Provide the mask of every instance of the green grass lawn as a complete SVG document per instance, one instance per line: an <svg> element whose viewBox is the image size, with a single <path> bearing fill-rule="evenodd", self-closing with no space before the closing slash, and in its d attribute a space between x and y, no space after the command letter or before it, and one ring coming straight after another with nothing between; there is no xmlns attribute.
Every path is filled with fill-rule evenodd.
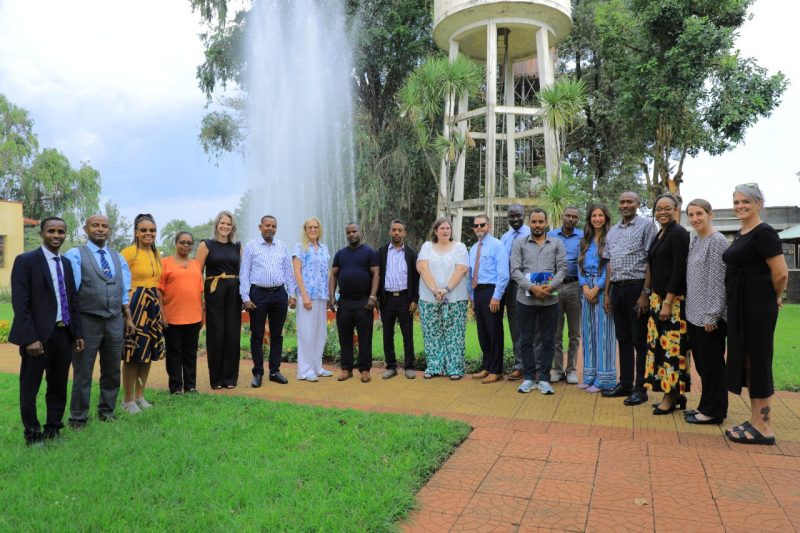
<svg viewBox="0 0 800 533"><path fill-rule="evenodd" d="M784 305L780 312L774 340L774 360L773 364L775 387L779 390L787 390L800 391L800 349L800 305Z"/></svg>
<svg viewBox="0 0 800 533"><path fill-rule="evenodd" d="M9 302L0 302L0 321L5 320L10 322L13 318L13 313L12 304Z"/></svg>
<svg viewBox="0 0 800 533"><path fill-rule="evenodd" d="M134 530L157 531L384 531L397 529L397 523L414 504L414 494L469 432L467 424L428 416L418 417L303 406L245 398L205 395L170 396L164 392L147 391L154 408L136 416L121 416L117 422L106 424L94 420L80 433L67 428L61 440L38 449L24 446L18 410L18 382L16 376L0 374L0 502L0 531L111 531Z"/></svg>

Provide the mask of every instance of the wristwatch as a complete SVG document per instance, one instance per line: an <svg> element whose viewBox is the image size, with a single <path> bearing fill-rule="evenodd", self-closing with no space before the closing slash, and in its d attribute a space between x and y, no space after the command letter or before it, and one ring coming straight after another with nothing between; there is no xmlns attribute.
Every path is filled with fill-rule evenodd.
<svg viewBox="0 0 800 533"><path fill-rule="evenodd" d="M648 295L650 295L652 293L652 289L648 288L643 288L642 293Z"/></svg>

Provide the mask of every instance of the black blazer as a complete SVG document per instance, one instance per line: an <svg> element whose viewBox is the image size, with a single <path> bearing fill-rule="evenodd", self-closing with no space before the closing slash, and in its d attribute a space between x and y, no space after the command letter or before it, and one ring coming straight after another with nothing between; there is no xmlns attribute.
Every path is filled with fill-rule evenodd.
<svg viewBox="0 0 800 533"><path fill-rule="evenodd" d="M55 328L58 301L56 297L54 285L46 258L41 248L16 256L11 275L12 302L14 317L9 336L9 341L23 348L36 341L44 343L49 339ZM74 340L83 338L79 302L74 279L71 262L67 259L61 261L67 293L70 315L70 329Z"/></svg>
<svg viewBox="0 0 800 533"><path fill-rule="evenodd" d="M408 293L411 301L418 302L419 296L419 274L416 267L417 253L415 249L406 243L404 243L404 250L408 274ZM388 249L391 243L387 243L378 249L380 271L378 295L379 301L382 306L385 302L386 295L385 286L385 279L388 253Z"/></svg>
<svg viewBox="0 0 800 533"><path fill-rule="evenodd" d="M687 230L674 220L664 229L660 239L656 238L651 244L648 253L651 278L651 289L663 299L668 292L677 295L686 295L686 270L690 236Z"/></svg>

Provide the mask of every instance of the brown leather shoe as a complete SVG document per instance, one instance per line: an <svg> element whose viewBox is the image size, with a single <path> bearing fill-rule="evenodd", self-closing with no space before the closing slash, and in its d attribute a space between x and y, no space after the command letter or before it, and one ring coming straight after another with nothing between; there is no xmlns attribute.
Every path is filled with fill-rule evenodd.
<svg viewBox="0 0 800 533"><path fill-rule="evenodd" d="M352 370L342 370L340 374L337 378L337 381L344 381L350 379L353 375Z"/></svg>
<svg viewBox="0 0 800 533"><path fill-rule="evenodd" d="M488 384L495 383L499 382L503 380L503 378L502 374L494 374L490 373L489 375L480 382L483 384Z"/></svg>
<svg viewBox="0 0 800 533"><path fill-rule="evenodd" d="M513 381L522 379L523 375L522 371L518 369L514 369L509 375L508 373L507 379Z"/></svg>
<svg viewBox="0 0 800 533"><path fill-rule="evenodd" d="M489 376L489 371L485 370L480 370L482 371L472 374L471 377L473 379L483 379Z"/></svg>
<svg viewBox="0 0 800 533"><path fill-rule="evenodd" d="M371 381L370 371L361 371L360 374L361 374L361 378L360 379L362 383L367 383Z"/></svg>

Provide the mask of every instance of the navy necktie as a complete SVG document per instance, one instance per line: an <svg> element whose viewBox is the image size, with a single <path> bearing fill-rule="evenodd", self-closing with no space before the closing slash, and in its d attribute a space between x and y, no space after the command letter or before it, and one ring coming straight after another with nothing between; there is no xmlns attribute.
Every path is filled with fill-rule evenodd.
<svg viewBox="0 0 800 533"><path fill-rule="evenodd" d="M107 279L111 279L112 275L111 274L111 270L110 266L105 257L106 251L102 249L99 249L98 252L100 255L100 262L103 272Z"/></svg>
<svg viewBox="0 0 800 533"><path fill-rule="evenodd" d="M67 299L67 295L64 277L61 265L61 256L57 256L52 259L56 262L56 269L61 311L62 317L62 321L66 324L70 324L70 313Z"/></svg>

